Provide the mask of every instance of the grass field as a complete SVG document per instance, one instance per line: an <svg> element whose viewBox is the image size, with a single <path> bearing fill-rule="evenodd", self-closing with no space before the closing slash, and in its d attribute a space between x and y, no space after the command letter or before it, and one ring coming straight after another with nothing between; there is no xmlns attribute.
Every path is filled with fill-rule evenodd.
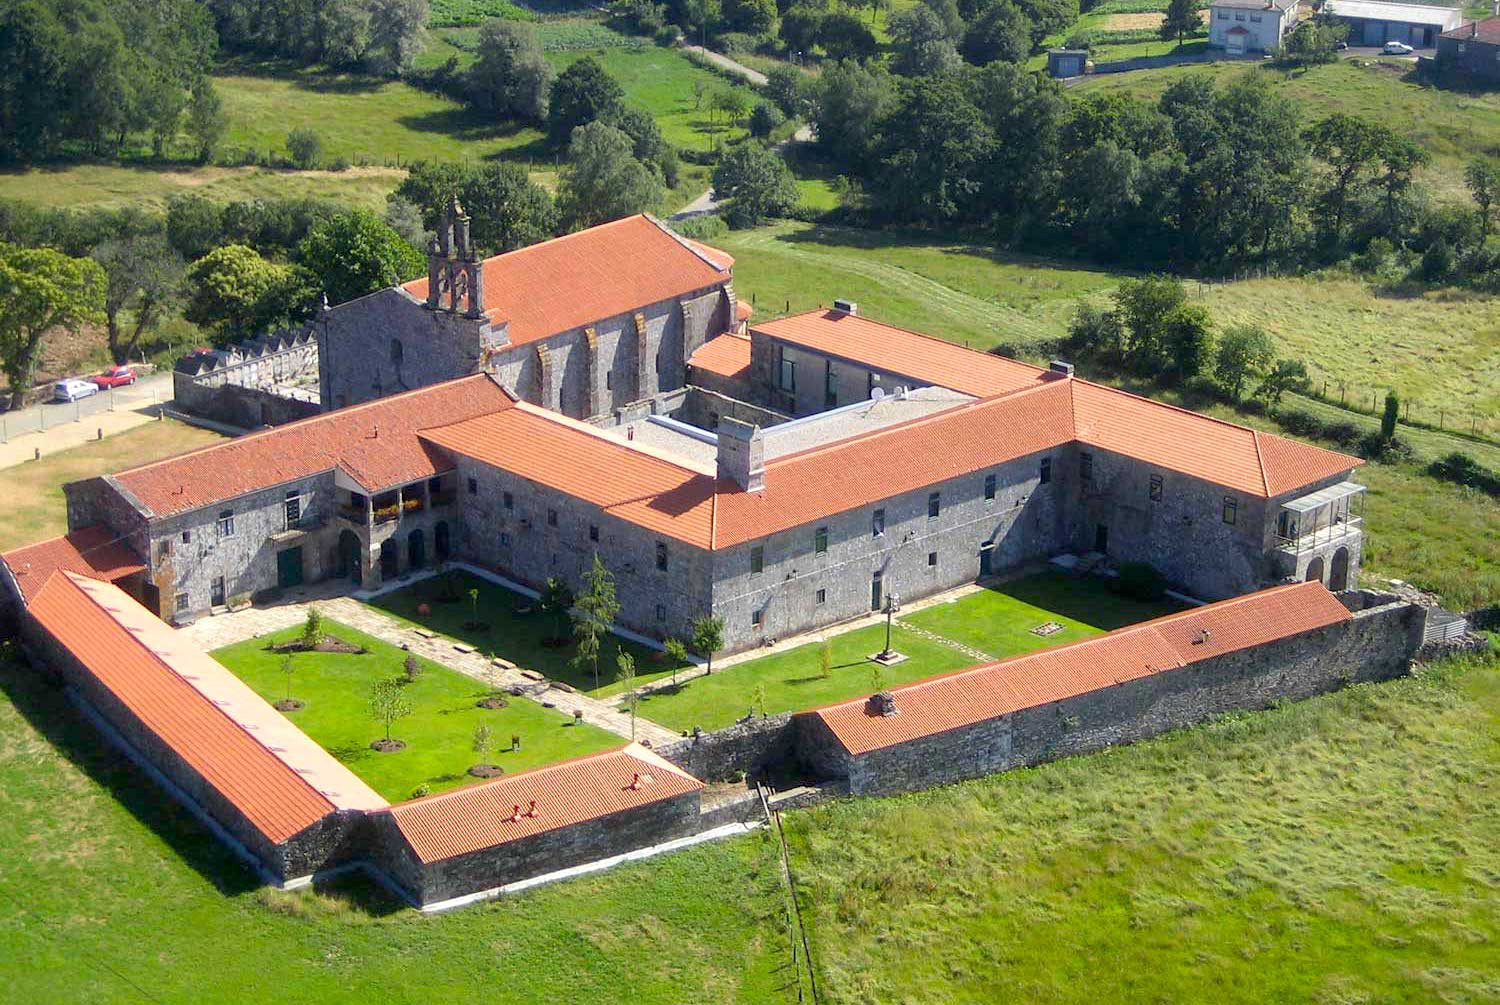
<svg viewBox="0 0 1500 1005"><path fill-rule="evenodd" d="M1111 593L1102 579L1076 579L1050 571L968 594L958 599L902 615L896 622L891 645L910 658L892 667L879 667L866 657L885 648L885 626L876 625L829 636L831 672L826 678L821 675L821 643L813 643L726 667L710 676L692 679L675 692L649 695L642 703L640 715L676 729L716 729L730 724L757 708L758 689L763 690L765 714L806 709L867 694L879 689L974 665L978 660L950 643L958 642L996 658L1063 644L1171 611L1171 605L1132 602ZM1050 620L1063 624L1063 630L1049 636L1034 635L1030 630ZM907 624L951 641L947 644L906 629Z"/></svg>
<svg viewBox="0 0 1500 1005"><path fill-rule="evenodd" d="M1489 810L1500 756L1500 666L1492 659L1220 722L1135 746L908 797L840 803L785 818L825 1001L927 1005L1012 1000L1054 1005L1100 1001L1476 1002L1494 999L1500 962L1500 817ZM507 1003L783 1003L790 1000L775 862L760 832L432 918L398 908L363 880L287 894L256 890L244 867L101 742L59 693L0 651L0 983L12 1001L191 1002L262 998L288 1003L393 1001L391 988L421 987L421 996L468 1001L502 989Z"/></svg>
<svg viewBox="0 0 1500 1005"><path fill-rule="evenodd" d="M391 737L407 742L406 749L391 753L375 752L368 744L384 735L384 727L372 719L368 707L369 690L376 681L401 676L408 653L336 622L326 622L325 630L342 641L368 649L364 654L313 652L292 654L294 672L289 682L281 668L286 655L267 649L269 644L298 638L300 627L215 650L211 655L271 703L290 695L306 705L285 715L289 719L389 801L409 799L419 785L436 792L474 781L466 769L480 761L500 765L508 774L621 745L619 737L588 724L574 725L571 717L523 698L507 697L508 706L498 710L479 708L475 702L491 693L483 684L431 661L418 658L423 673L403 689L414 713L393 723ZM482 722L491 726L495 749L484 756L472 750L473 729ZM521 736L521 750L510 750L511 735Z"/></svg>
<svg viewBox="0 0 1500 1005"><path fill-rule="evenodd" d="M1418 177L1436 198L1468 202L1462 171L1469 160L1480 154L1491 154L1500 144L1500 93L1476 94L1440 89L1413 81L1410 62L1353 59L1293 72L1270 66L1228 62L1201 66L1190 65L1087 77L1071 89L1075 93L1120 90L1154 99L1172 82L1186 75L1208 74L1222 81L1243 73L1261 74L1300 106L1304 122L1308 123L1338 111L1377 121L1419 143L1433 158L1433 164Z"/></svg>
<svg viewBox="0 0 1500 1005"><path fill-rule="evenodd" d="M241 67L215 78L230 124L223 150L285 156L286 135L295 128L308 128L320 135L325 163L342 157L355 166L344 172L219 167L83 164L0 174L0 196L53 206L127 205L162 206L172 194L196 190L222 200L313 195L379 209L404 175L400 166L418 159L451 161L501 158L525 164L541 184L553 185L559 160L535 128L493 123L446 98L400 82L317 72L274 63ZM695 108L694 84L701 81L708 94L738 86L695 66L674 49L609 47L597 49L565 48L547 53L559 70L585 55L594 56L623 85L627 100L653 114L670 144L706 150L716 138L725 142L744 135L744 129L712 121L706 102ZM683 163L682 180L662 208L674 210L707 187L707 168ZM559 39L583 46L588 40L565 22L551 30ZM581 23L591 31L602 26Z"/></svg>
<svg viewBox="0 0 1500 1005"><path fill-rule="evenodd" d="M168 419L134 428L99 441L0 470L6 491L0 494L0 552L67 532L66 507L61 487L64 483L112 472L179 453L223 439L219 434Z"/></svg>
<svg viewBox="0 0 1500 1005"><path fill-rule="evenodd" d="M474 646L478 650L511 660L520 667L538 670L553 679L564 681L591 695L608 696L622 689L615 683L617 650L622 648L635 658L639 684L670 674L671 670L661 653L613 635L603 640L599 662L600 687L594 690L591 667L578 668L570 665L574 654L569 625L560 627L534 611L522 615L519 610L535 608L535 601L460 569L445 574L452 577L454 592L447 592L440 579L432 578L375 598L371 605L412 624L425 627ZM550 647L543 641L558 632L570 639L564 646ZM476 618L490 627L482 632L463 627ZM477 608L472 608L467 597L471 588L479 591ZM443 596L458 596L460 601L442 602ZM417 610L424 603L431 609L424 615Z"/></svg>

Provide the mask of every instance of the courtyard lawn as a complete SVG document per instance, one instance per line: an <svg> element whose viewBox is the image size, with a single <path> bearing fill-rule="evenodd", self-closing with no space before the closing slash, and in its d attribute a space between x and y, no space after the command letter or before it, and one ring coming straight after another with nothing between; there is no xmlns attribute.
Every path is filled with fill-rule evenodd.
<svg viewBox="0 0 1500 1005"><path fill-rule="evenodd" d="M1184 606L1171 601L1139 601L1124 597L1110 590L1110 581L1099 577L1077 578L1062 572L1049 571L972 593L952 601L901 616L901 620L1001 658L1027 651L1059 645L1180 610ZM1049 622L1059 623L1063 630L1044 636L1035 634L1032 629Z"/></svg>
<svg viewBox="0 0 1500 1005"><path fill-rule="evenodd" d="M884 648L885 628L882 624L830 636L832 672L826 679L821 673L821 641L726 667L710 676L694 678L675 692L650 694L641 703L640 715L675 729L720 728L759 708L760 688L763 692L765 714L803 710L872 693L876 690L975 665L979 661L958 648L904 628L906 624L978 650L996 659L1069 642L1176 610L1175 604L1132 601L1110 592L1105 580L1092 577L1081 579L1047 571L898 617L891 645L910 658L894 667L881 667L866 658ZM1063 630L1048 636L1036 635L1030 630L1051 620L1063 624Z"/></svg>
<svg viewBox="0 0 1500 1005"><path fill-rule="evenodd" d="M384 735L383 726L372 719L367 702L372 683L402 674L407 652L336 623L326 622L326 632L370 651L360 654L312 652L292 654L295 671L290 683L291 696L306 703L303 709L286 713L288 718L390 802L408 799L419 785L436 792L475 780L466 769L482 761L502 766L508 774L624 744L621 738L591 725L574 726L571 717L523 698L507 697L508 707L497 710L478 708L475 702L491 693L482 683L420 657L423 673L404 689L414 713L393 723L391 735L406 742L406 748L394 753L376 753L368 744ZM219 649L211 655L272 703L286 697L289 683L281 668L285 655L265 648L271 643L297 638L300 627ZM472 749L473 730L480 722L490 724L496 749L482 757ZM510 736L521 736L521 750L510 751Z"/></svg>
<svg viewBox="0 0 1500 1005"><path fill-rule="evenodd" d="M224 439L219 434L170 419L143 425L91 443L0 470L6 491L0 494L0 552L68 532L62 485L164 458Z"/></svg>
<svg viewBox="0 0 1500 1005"><path fill-rule="evenodd" d="M635 658L638 684L670 675L672 668L661 652L613 635L602 641L599 663L600 686L595 689L591 668L571 666L574 653L570 625L560 625L536 612L536 601L464 570L451 570L443 574L452 578L451 590L436 576L375 598L372 605L397 618L474 646L477 650L510 660L522 668L533 669L596 697L606 697L623 689L616 681L616 651L623 649ZM569 640L559 647L546 644L548 639L560 634ZM471 607L468 595L471 588L479 591L477 607ZM489 628L477 631L464 625L477 619ZM429 609L425 615L417 609L425 604ZM460 600L443 600L455 596Z"/></svg>
<svg viewBox="0 0 1500 1005"><path fill-rule="evenodd" d="M1491 811L1500 755L1500 664L1493 659L1447 663L1416 677L1237 716L1132 746L902 798L844 801L784 817L824 1001L895 1005L971 1005L1006 1000L1052 1005L1155 1001L1259 1005L1265 1002L1475 1002L1493 1000L1500 955L1500 816ZM462 1001L501 997L512 1005L705 1002L768 1005L793 1001L778 861L764 829L434 917L401 908L362 876L287 894L260 888L245 867L103 741L55 687L0 644L0 984L11 1002L242 1001L367 1005L419 984L423 997Z"/></svg>

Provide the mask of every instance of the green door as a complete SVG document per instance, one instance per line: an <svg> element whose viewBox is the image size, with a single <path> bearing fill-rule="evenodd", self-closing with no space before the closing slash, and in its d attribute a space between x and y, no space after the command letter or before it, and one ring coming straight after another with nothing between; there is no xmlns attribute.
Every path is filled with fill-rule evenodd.
<svg viewBox="0 0 1500 1005"><path fill-rule="evenodd" d="M297 547L279 552L277 557L278 565L278 584L280 588L285 589L301 585L303 581L303 570L302 547Z"/></svg>

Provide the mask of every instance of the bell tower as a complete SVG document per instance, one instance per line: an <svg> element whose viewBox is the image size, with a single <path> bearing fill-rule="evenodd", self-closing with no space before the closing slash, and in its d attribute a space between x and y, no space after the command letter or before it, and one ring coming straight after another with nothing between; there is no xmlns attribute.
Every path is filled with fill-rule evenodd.
<svg viewBox="0 0 1500 1005"><path fill-rule="evenodd" d="M428 275L429 287L426 303L427 308L456 314L462 312L465 317L476 319L484 316L482 264L475 253L470 234L470 219L455 196L451 196L437 234L428 244Z"/></svg>

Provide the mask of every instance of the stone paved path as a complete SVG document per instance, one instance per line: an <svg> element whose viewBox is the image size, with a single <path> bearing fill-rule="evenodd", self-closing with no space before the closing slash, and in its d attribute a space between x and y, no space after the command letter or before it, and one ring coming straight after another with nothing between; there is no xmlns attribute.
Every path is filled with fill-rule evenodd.
<svg viewBox="0 0 1500 1005"><path fill-rule="evenodd" d="M632 733L629 713L596 698L540 684L522 675L520 668L495 666L480 652L460 652L452 639L439 635L430 639L418 634L415 629L352 597L312 589L295 602L265 607L255 607L202 619L180 630L207 651L302 624L308 605L315 604L324 617L399 647L404 645L412 652L500 690L519 684L536 700L552 702L565 714L582 709L585 721L628 739ZM637 715L634 738L658 747L681 739L678 733Z"/></svg>

